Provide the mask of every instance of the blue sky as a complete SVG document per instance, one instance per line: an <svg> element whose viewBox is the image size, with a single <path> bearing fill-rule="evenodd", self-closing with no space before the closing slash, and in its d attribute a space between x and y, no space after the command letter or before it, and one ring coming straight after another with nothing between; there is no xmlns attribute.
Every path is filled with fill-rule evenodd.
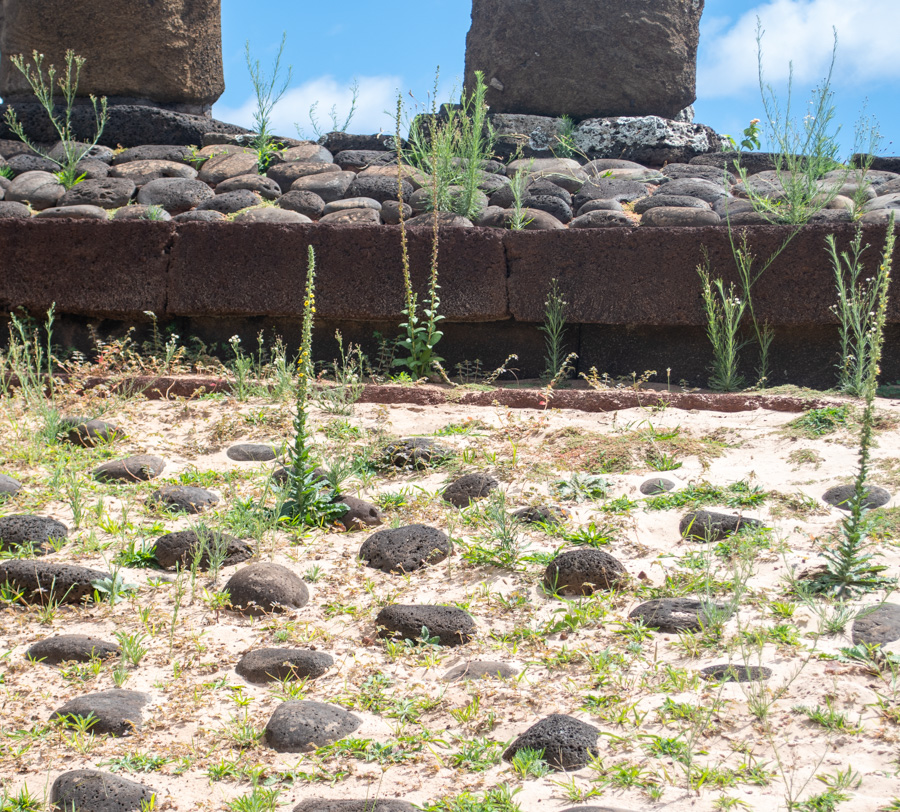
<svg viewBox="0 0 900 812"><path fill-rule="evenodd" d="M242 0L222 0L223 36L226 91L213 110L217 117L250 127L254 106L243 46L249 39L252 54L268 69L277 52L283 32L287 33L284 64L293 66L293 82L273 117L280 135L296 137L295 122L312 137L308 108L316 100L322 128L330 129L328 113L334 104L340 118L349 110L351 82L358 81L360 89L359 108L348 130L356 132L394 131L391 117L398 90L425 103L439 65L441 73L440 101L447 101L461 81L471 6L469 0L392 0L391 4L346 0L337 6L306 0L270 0L260 7ZM698 62L697 119L720 132L739 133L752 118L763 118L757 76L756 17L762 19L764 76L784 99L789 62L793 61L795 107L799 112L827 71L833 45L832 28L838 29L838 51L832 86L843 151L850 152L855 124L863 110L877 121L883 137L880 154L900 154L900 61L897 57L896 31L900 30L900 0L706 0Z"/></svg>

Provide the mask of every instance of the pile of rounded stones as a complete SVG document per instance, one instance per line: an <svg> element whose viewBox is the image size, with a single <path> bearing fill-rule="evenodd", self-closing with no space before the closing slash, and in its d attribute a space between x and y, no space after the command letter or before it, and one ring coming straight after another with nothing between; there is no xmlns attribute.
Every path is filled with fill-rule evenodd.
<svg viewBox="0 0 900 812"><path fill-rule="evenodd" d="M408 226L433 226L431 180L419 169L398 163L393 136L333 133L321 143L288 139L262 174L255 152L244 144L246 136L215 136L214 142L200 149L183 146L147 145L118 151L98 145L87 152L75 171L84 178L67 190L56 179L57 164L17 142L0 140L0 218L56 218L295 223L352 225L399 224L402 215ZM441 227L523 228L529 230L655 226L663 227L768 224L748 198L751 192L777 201L786 195L771 154L757 153L739 157L749 176L744 183L734 172L734 153L709 153L693 157L689 163L671 163L657 169L626 160L603 158L585 162L570 158L521 158L506 162L487 160L478 167L478 189L460 206L464 188L450 187L446 209L467 210L470 218L451 211L438 212ZM839 170L825 174L818 182L828 205L812 219L816 222L848 222L861 207L863 222L886 222L894 209L900 208L900 174L881 170ZM50 151L52 157L62 157L62 144Z"/></svg>

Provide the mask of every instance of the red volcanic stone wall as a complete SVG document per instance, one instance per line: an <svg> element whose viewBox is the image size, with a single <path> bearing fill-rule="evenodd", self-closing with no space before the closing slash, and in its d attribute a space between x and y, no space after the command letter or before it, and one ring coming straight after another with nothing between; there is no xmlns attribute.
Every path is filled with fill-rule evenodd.
<svg viewBox="0 0 900 812"><path fill-rule="evenodd" d="M149 309L161 317L232 319L255 317L294 318L300 315L309 244L317 251L317 315L324 321L398 323L404 302L398 227L305 225L0 220L0 310L26 309L39 314L55 302L59 314L141 321ZM697 269L705 245L715 274L738 281L725 227L573 230L514 232L474 228L441 230L439 273L441 309L447 324L509 321L531 324L542 322L549 281L555 277L567 302L569 324L641 327L702 327L704 323ZM753 293L759 317L777 326L837 324L829 309L835 300L833 273L825 247L825 235L835 231L840 249L848 246L854 227L804 227L762 277ZM431 251L431 229L411 229L409 238L412 278L421 300L426 290ZM749 244L759 264L781 246L789 231L787 227L756 227L749 230ZM865 229L869 269L879 261L886 231L882 225ZM890 302L889 322L900 323L900 295Z"/></svg>
<svg viewBox="0 0 900 812"><path fill-rule="evenodd" d="M361 321L398 320L405 305L399 228L383 226L292 225L195 223L180 225L174 243L170 268L167 314L178 316L300 316L302 308L309 244L315 249L317 270L317 315L323 319ZM507 274L502 231L462 228L441 231L439 241L440 311L448 321L473 322L508 319ZM409 229L410 276L422 302L431 264L432 236L431 229Z"/></svg>
<svg viewBox="0 0 900 812"><path fill-rule="evenodd" d="M568 318L571 323L616 325L697 326L705 325L697 267L703 257L702 248L706 246L713 274L738 284L739 279L725 226L700 228L661 228L509 232L505 240L509 268L510 314L516 321L542 322L549 278L556 277L561 291L568 304ZM829 308L835 301L834 277L824 238L830 233L835 233L839 250L846 250L854 233L854 226L831 227L806 225L762 276L752 292L758 317L775 325L830 324L837 323ZM790 231L788 227L774 226L748 229L748 243L758 268L782 246ZM863 240L873 245L865 255L867 266L873 271L881 256L886 230L883 226L866 226ZM900 321L900 298L892 297L888 321ZM894 257L900 261L900 247Z"/></svg>

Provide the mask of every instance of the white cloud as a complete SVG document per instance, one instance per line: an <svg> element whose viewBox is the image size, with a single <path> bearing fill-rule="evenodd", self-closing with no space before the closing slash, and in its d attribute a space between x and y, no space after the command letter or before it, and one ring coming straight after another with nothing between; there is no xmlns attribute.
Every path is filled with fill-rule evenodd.
<svg viewBox="0 0 900 812"><path fill-rule="evenodd" d="M272 131L283 137L298 137L296 123L306 136L314 138L309 112L311 105L317 102L316 114L322 133L332 130L331 111L334 106L339 126L344 123L352 103L352 91L348 85L339 83L333 76L321 76L289 89L272 112ZM402 78L395 76L358 77L358 96L356 110L349 126L350 132L373 133L382 130L391 134L395 129L393 115L395 109L398 88L402 87ZM218 119L253 129L253 114L256 108L256 97L251 97L239 107L231 108L217 103L212 114Z"/></svg>
<svg viewBox="0 0 900 812"><path fill-rule="evenodd" d="M757 86L756 17L760 18L765 34L762 41L764 75L767 82L777 85L787 79L789 62L793 62L795 81L804 86L816 84L827 75L833 44L833 27L838 31L838 47L833 82L834 86L876 81L888 81L900 78L900 62L897 58L897 31L900 26L900 2L895 0L770 0L744 13L733 25L722 27L718 19L704 31L698 68L698 97L705 98L729 96Z"/></svg>

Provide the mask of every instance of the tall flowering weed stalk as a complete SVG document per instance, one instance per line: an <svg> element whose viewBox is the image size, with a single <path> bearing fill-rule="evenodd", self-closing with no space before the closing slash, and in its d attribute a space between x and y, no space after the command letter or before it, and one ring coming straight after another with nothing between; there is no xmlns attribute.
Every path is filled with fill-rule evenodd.
<svg viewBox="0 0 900 812"><path fill-rule="evenodd" d="M439 313L440 304L438 278L439 242L439 187L437 173L432 173L430 179L432 199L432 249L428 289L421 315L418 310L418 296L412 286L407 229L403 209L403 186L404 174L402 162L398 161L398 195L400 216L401 260L405 298L405 308L401 311L406 319L400 326L404 332L396 343L398 348L405 350L406 355L394 359L392 367L405 367L414 379L428 377L443 360L435 351L435 345L444 337L437 324L445 318ZM401 142L400 132L403 107L402 97L398 97L396 119L398 153ZM432 140L432 150L437 150L437 140Z"/></svg>
<svg viewBox="0 0 900 812"><path fill-rule="evenodd" d="M858 397L865 397L867 384L872 377L872 366L877 363L874 351L876 342L880 341L879 320L887 301L895 240L894 220L891 216L882 258L874 275L865 278L861 257L870 246L862 244L862 230L859 226L848 251L838 252L834 236L828 234L826 241L833 268L838 302L831 308L840 320L841 348L841 361L838 366L840 391Z"/></svg>
<svg viewBox="0 0 900 812"><path fill-rule="evenodd" d="M848 513L840 523L838 541L822 553L827 569L813 584L814 591L830 595L840 600L874 590L896 588L897 579L882 576L886 566L878 562L869 542L868 493L867 481L875 415L874 404L884 340L892 257L895 242L894 223L891 217L883 257L876 276L860 291L854 291L852 295L861 297L861 303L846 302L846 308L857 311L861 305L873 308L864 313L865 324L859 356L856 360L862 396L865 400L858 454L858 466L853 492L847 504ZM856 249L862 254L858 234L850 255Z"/></svg>
<svg viewBox="0 0 900 812"><path fill-rule="evenodd" d="M312 432L309 419L309 407L311 380L314 373L312 357L312 333L316 309L315 302L315 252L311 245L308 250L308 262L306 284L304 296L300 354L297 363L296 411L293 423L294 441L290 450L289 495L282 508L282 516L291 523L312 526L319 526L333 522L345 514L347 510L346 505L334 502L335 495L322 478L316 475L312 452Z"/></svg>

